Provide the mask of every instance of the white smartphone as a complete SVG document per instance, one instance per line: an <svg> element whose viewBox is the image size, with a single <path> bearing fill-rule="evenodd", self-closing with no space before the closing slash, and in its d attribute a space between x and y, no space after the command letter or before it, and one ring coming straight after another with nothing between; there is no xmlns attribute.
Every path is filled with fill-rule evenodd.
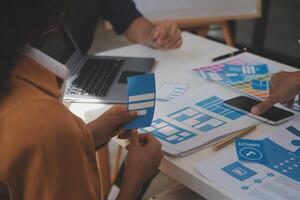
<svg viewBox="0 0 300 200"><path fill-rule="evenodd" d="M289 120L294 116L294 113L284 109L279 108L274 106L270 109L264 113L260 115L255 115L251 113L251 111L252 107L260 103L260 101L244 96L240 96L224 101L224 106L234 110L236 110L240 112L245 113L250 116L257 119L265 122L272 125L277 125Z"/></svg>

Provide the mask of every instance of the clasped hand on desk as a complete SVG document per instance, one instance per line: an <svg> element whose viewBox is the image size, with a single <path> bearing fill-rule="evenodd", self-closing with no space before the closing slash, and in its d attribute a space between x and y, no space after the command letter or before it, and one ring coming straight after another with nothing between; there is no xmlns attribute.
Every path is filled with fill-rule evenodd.
<svg viewBox="0 0 300 200"><path fill-rule="evenodd" d="M151 39L150 46L152 46L158 49L165 50L175 49L179 48L182 44L182 39L180 30L175 22L168 21L164 21L159 23L155 26L151 32Z"/></svg>
<svg viewBox="0 0 300 200"><path fill-rule="evenodd" d="M147 19L141 17L136 19L124 34L126 38L130 41L135 43L139 43L147 45L147 46L162 50L168 50L175 49L179 48L182 44L182 36L181 31L176 23L171 21L165 21L159 22L155 25Z"/></svg>

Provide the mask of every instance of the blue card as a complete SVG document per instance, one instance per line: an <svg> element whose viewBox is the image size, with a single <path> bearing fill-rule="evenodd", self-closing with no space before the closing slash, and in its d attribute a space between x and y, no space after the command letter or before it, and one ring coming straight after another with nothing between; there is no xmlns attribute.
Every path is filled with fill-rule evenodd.
<svg viewBox="0 0 300 200"><path fill-rule="evenodd" d="M294 126L290 126L286 128L288 129L287 130L297 136L300 137L300 130L299 130L295 127Z"/></svg>
<svg viewBox="0 0 300 200"><path fill-rule="evenodd" d="M206 79L208 80L217 81L228 81L229 79L225 73L223 72L207 72L199 71L200 76L201 76Z"/></svg>
<svg viewBox="0 0 300 200"><path fill-rule="evenodd" d="M155 78L154 74L149 74L145 75L129 77L127 78L128 86L128 110L136 110L138 114L137 118L127 124L124 128L127 129L132 129L146 127L151 126L151 125L153 118L155 107L155 99L156 93Z"/></svg>
<svg viewBox="0 0 300 200"><path fill-rule="evenodd" d="M270 88L270 81L256 80L251 80L251 87L256 90L268 91Z"/></svg>
<svg viewBox="0 0 300 200"><path fill-rule="evenodd" d="M225 64L224 69L225 72L228 73L235 73L247 75L254 75L267 74L269 72L268 68L266 64L252 65L231 65Z"/></svg>
<svg viewBox="0 0 300 200"><path fill-rule="evenodd" d="M255 65L255 68L256 74L268 74L269 72L267 64L261 64L259 65Z"/></svg>
<svg viewBox="0 0 300 200"><path fill-rule="evenodd" d="M243 75L239 74L227 74L228 77L231 82L240 82L245 80Z"/></svg>
<svg viewBox="0 0 300 200"><path fill-rule="evenodd" d="M222 71L220 72L206 72L200 71L199 73L203 78L214 81L219 81L223 82L226 81L237 82L244 81L244 77L243 74L237 73L226 73Z"/></svg>
<svg viewBox="0 0 300 200"><path fill-rule="evenodd" d="M237 139L235 142L237 155L238 155L239 160L244 161L252 162L257 163L266 164L268 163L264 148L264 143L261 141L255 140L241 139Z"/></svg>
<svg viewBox="0 0 300 200"><path fill-rule="evenodd" d="M226 64L225 63L224 68L225 73L234 74L241 74L243 73L242 69L242 65L232 65Z"/></svg>

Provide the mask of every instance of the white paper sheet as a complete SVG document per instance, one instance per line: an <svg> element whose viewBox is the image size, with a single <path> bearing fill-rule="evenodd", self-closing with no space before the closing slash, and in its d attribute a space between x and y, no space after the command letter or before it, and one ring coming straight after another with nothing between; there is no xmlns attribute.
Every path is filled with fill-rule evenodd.
<svg viewBox="0 0 300 200"><path fill-rule="evenodd" d="M202 161L196 168L198 172L216 184L232 193L238 198L235 199L252 200L269 200L273 199L288 200L295 200L300 198L300 156L296 152L299 146L292 145L292 141L299 140L300 137L293 134L286 129L287 127L292 126L297 127L300 131L300 119L295 117L295 120L279 127L275 127L260 139L267 137L272 145L266 145L265 150L267 152L267 160L269 156L269 164L260 164L238 161L237 155L234 147L221 151L212 158ZM274 158L280 160L280 162L274 162ZM273 148L274 145L277 148Z"/></svg>
<svg viewBox="0 0 300 200"><path fill-rule="evenodd" d="M192 150L205 145L213 141L217 138L223 137L230 133L243 129L258 123L258 121L240 113L231 110L222 106L222 100L228 99L237 96L237 95L229 91L224 90L222 87L214 84L209 84L196 90L191 90L184 96L177 100L166 103L157 104L153 122L151 128L142 129L143 131L152 132L161 141L163 150L167 153L173 155L177 155L184 154ZM168 132L162 132L163 127L170 127L177 130L176 134Z"/></svg>
<svg viewBox="0 0 300 200"><path fill-rule="evenodd" d="M164 83L159 89L157 92L156 99L156 100L161 101L169 101L174 100L183 95L185 95L184 94L188 88L188 86L187 84L169 83Z"/></svg>

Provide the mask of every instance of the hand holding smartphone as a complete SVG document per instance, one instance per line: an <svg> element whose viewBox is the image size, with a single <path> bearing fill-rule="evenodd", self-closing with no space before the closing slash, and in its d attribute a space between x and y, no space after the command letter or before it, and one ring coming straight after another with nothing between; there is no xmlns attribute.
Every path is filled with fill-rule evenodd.
<svg viewBox="0 0 300 200"><path fill-rule="evenodd" d="M266 112L259 115L255 115L251 113L251 108L262 102L259 101L245 96L240 96L224 101L224 106L229 108L246 114L261 121L263 121L269 124L273 125L277 125L289 120L294 116L294 113L274 106Z"/></svg>

